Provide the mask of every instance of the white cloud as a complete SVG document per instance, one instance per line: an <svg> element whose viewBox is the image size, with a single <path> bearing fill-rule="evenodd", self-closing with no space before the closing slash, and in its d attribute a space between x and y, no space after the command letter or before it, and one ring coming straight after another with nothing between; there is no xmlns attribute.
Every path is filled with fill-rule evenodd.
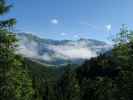
<svg viewBox="0 0 133 100"><path fill-rule="evenodd" d="M38 55L37 50L37 46L38 44L37 43L33 41L30 41L26 38L24 38L20 40L18 44L19 44L19 47L17 49L18 51L16 52L22 54L27 57L31 57L32 59L32 57L39 58Z"/></svg>
<svg viewBox="0 0 133 100"><path fill-rule="evenodd" d="M76 33L73 37L78 39L79 38L81 37L77 34Z"/></svg>
<svg viewBox="0 0 133 100"><path fill-rule="evenodd" d="M112 27L112 26L113 25L109 24L105 26L107 31L109 31L107 32L111 31Z"/></svg>
<svg viewBox="0 0 133 100"><path fill-rule="evenodd" d="M90 59L91 57L95 57L97 56L97 52L96 51L101 49L99 48L109 48L105 46L104 47L102 46L91 46L91 44L89 48L88 43L89 42L83 41L70 41L65 44L55 45L56 44L51 44L45 45L45 49L49 50L53 52L52 54L48 52L43 52L43 54L39 54L39 50L40 50L37 42L33 41L28 40L30 39L24 38L21 37L21 39L18 44L19 44L18 50L17 53L21 54L27 57L33 58L42 59L46 61L53 61L57 59L68 59L66 60L71 59ZM79 37L80 34L75 34L76 37Z"/></svg>
<svg viewBox="0 0 133 100"><path fill-rule="evenodd" d="M67 45L53 46L48 47L53 50L55 53L56 51L56 54L60 55L67 58L68 59L91 59L89 58L97 56L96 52L87 47L82 45L83 44L78 43L78 45L76 45L72 44L74 45L69 44Z"/></svg>
<svg viewBox="0 0 133 100"><path fill-rule="evenodd" d="M51 23L54 24L58 24L59 22L59 20L57 19L51 19Z"/></svg>
<svg viewBox="0 0 133 100"><path fill-rule="evenodd" d="M42 59L46 61L52 61L53 60L49 54L45 53L42 55L41 56L38 52L38 44L34 41L29 41L27 38L23 37L22 39L21 37L21 41L20 39L18 43L19 47L18 45L16 53L18 54L21 54L25 56L26 57L40 59Z"/></svg>
<svg viewBox="0 0 133 100"><path fill-rule="evenodd" d="M63 32L64 33L59 34L62 36L66 36L67 34Z"/></svg>
<svg viewBox="0 0 133 100"><path fill-rule="evenodd" d="M50 55L47 53L41 54L43 55L38 54L38 44L34 41L30 41L26 38L23 38L23 39L19 41L19 45L17 54L18 53L24 55L24 56L33 58L42 59L46 61L52 61L57 58L62 59L88 59L92 57L95 57L97 55L95 51L91 50L92 49L88 47L86 43L87 42L70 42L64 45L48 45L47 49L48 48L50 50L54 51L55 53L51 55Z"/></svg>
<svg viewBox="0 0 133 100"><path fill-rule="evenodd" d="M51 56L46 53L45 53L41 56L39 57L46 61L52 61L53 60Z"/></svg>

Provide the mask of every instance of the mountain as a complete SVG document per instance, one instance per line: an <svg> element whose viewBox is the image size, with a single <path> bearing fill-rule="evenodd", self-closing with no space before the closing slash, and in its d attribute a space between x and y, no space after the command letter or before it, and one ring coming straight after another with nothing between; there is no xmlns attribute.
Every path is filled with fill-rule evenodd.
<svg viewBox="0 0 133 100"><path fill-rule="evenodd" d="M71 40L58 40L44 39L31 34L23 33L19 33L16 35L18 40L19 40L18 45L17 52L25 57L26 57L44 64L44 63L50 65L64 65L69 63L76 64L81 64L84 60L89 59L93 57L95 57L101 53L103 53L110 49L112 47L106 43L105 42L91 39L87 39Z"/></svg>

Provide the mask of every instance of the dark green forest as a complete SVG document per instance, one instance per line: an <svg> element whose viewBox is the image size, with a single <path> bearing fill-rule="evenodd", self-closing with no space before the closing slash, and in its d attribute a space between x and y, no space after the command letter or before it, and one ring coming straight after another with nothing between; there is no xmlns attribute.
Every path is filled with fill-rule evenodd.
<svg viewBox="0 0 133 100"><path fill-rule="evenodd" d="M70 64L66 66L60 67L47 67L46 65L40 64L31 60L32 59L25 58L15 53L17 45L17 40L13 31L13 26L17 23L15 18L5 20L0 20L0 100L133 100L133 31L130 31L126 25L122 25L119 33L112 39L114 44L113 48L109 51L96 57L89 60L86 60L83 64L79 66ZM12 6L8 4L5 0L0 0L0 16L6 15Z"/></svg>

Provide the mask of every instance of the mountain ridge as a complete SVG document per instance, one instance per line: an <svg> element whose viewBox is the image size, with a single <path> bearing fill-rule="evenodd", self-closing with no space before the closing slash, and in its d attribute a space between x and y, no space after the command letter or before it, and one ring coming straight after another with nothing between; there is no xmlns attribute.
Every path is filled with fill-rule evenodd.
<svg viewBox="0 0 133 100"><path fill-rule="evenodd" d="M24 33L18 33L16 36L19 41L18 43L19 47L17 49L17 53L18 53L24 56L29 58L33 58L39 61L41 61L41 63L51 64L56 65L69 64L67 63L77 64L81 64L84 60L89 59L93 57L95 57L101 53L103 53L107 51L112 47L106 43L102 41L90 39L86 39L82 38L77 40L56 40L48 39L44 38L44 39L32 34Z"/></svg>

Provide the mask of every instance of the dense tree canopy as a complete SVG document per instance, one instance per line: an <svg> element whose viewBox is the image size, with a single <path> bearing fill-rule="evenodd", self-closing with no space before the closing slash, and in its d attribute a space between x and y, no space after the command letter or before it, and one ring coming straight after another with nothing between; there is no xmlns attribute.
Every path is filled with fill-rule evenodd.
<svg viewBox="0 0 133 100"><path fill-rule="evenodd" d="M103 54L101 54L97 57L85 61L81 66L73 65L68 65L64 67L60 68L49 68L39 63L35 62L30 59L26 58L16 54L16 42L18 41L15 36L15 33L12 32L13 25L16 25L16 20L13 18L5 20L0 20L0 100L133 100L133 31L128 30L127 26L123 25L119 32L113 40L114 42L114 47L109 51ZM12 6L7 4L5 0L0 0L0 15L4 15L9 11Z"/></svg>
<svg viewBox="0 0 133 100"><path fill-rule="evenodd" d="M32 86L32 82L28 74L22 61L23 61L21 57L20 56L15 54L16 40L15 34L10 31L10 27L11 27L16 23L15 19L11 19L7 20L1 20L0 23L0 99L3 100L32 100L32 96L34 92L33 91ZM0 0L0 15L2 15L6 13L10 10L11 6L12 5L7 5L6 1L4 0Z"/></svg>

